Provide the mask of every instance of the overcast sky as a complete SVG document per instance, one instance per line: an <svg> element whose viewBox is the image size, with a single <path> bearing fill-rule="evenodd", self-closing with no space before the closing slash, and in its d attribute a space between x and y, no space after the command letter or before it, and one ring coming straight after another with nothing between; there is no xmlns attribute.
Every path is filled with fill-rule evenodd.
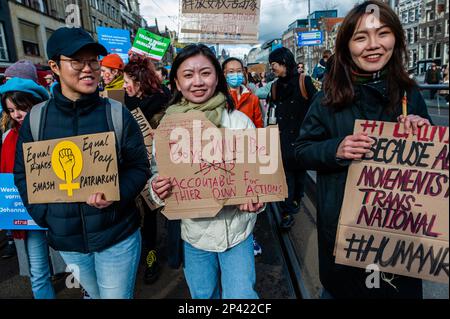
<svg viewBox="0 0 450 319"><path fill-rule="evenodd" d="M306 18L308 11L308 0L261 0L259 38L260 42L279 37L281 37L283 31L287 29L288 25L297 19ZM159 29L163 31L165 24L171 30L178 30L179 0L141 0L141 13L147 21L149 25L153 25L157 17ZM311 11L335 8L338 10L338 16L344 16L359 0L311 0ZM230 50L233 55L243 55L243 53L247 53L250 46L227 46L227 50Z"/></svg>

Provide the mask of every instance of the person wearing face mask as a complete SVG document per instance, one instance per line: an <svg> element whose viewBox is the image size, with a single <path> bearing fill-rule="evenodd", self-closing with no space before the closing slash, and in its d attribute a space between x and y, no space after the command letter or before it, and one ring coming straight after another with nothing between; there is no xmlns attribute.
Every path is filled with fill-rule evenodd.
<svg viewBox="0 0 450 319"><path fill-rule="evenodd" d="M403 124L406 131L416 135L419 127L430 124L430 117L425 103L415 81L410 79L404 67L407 63L407 49L404 30L396 13L386 4L379 1L367 1L353 8L345 18L337 35L335 55L324 83L324 89L317 94L303 123L295 148L297 163L306 169L317 171L317 225L320 280L324 288L323 298L414 298L422 298L422 280L398 275L381 273L379 287L372 289L366 285L368 273L365 269L335 264L334 250L340 212L343 201L349 167L353 160L358 161L371 151L373 140L365 133L354 134L354 124L356 119L375 121L398 122ZM409 114L405 117L402 113L402 98L406 92L408 101L407 108ZM377 16L369 9L375 5L380 9Z"/></svg>
<svg viewBox="0 0 450 319"><path fill-rule="evenodd" d="M250 118L257 128L263 128L263 121L258 97L253 94L244 84L245 80L244 73L244 69L242 61L236 58L232 57L224 61L222 65L222 69L226 78L229 90L237 109L245 114Z"/></svg>
<svg viewBox="0 0 450 319"><path fill-rule="evenodd" d="M264 210L264 204L251 202L241 205L224 206L215 217L169 221L168 228L169 264L177 269L183 262L185 276L192 298L197 299L255 299L259 297L255 289L256 275L252 236L258 213ZM219 62L212 51L206 45L194 44L185 47L177 56L173 63L170 80L175 94L165 114L174 114L201 111L216 127L232 129L251 129L255 126L246 115L234 109L234 104L228 90L226 80ZM158 163L152 160L152 177L149 181L149 199L162 206L165 199L172 195L173 184L170 177L158 176Z"/></svg>

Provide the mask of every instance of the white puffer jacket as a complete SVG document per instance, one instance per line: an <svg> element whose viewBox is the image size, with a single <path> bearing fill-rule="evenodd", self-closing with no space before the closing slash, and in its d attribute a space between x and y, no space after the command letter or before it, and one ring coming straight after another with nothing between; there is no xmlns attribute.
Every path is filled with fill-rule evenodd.
<svg viewBox="0 0 450 319"><path fill-rule="evenodd" d="M222 252L237 245L248 238L253 231L257 217L257 213L263 211L265 207L256 213L248 213L240 211L237 206L226 206L213 218L183 219L181 223L181 238L196 248L207 251L216 252ZM246 115L241 112L236 110L230 113L224 110L221 121L222 128L237 129L242 129L255 128L254 124ZM149 182L150 200L162 207L164 204L153 191L151 184L152 180L158 176L156 163L153 159L152 164L152 171L153 175Z"/></svg>

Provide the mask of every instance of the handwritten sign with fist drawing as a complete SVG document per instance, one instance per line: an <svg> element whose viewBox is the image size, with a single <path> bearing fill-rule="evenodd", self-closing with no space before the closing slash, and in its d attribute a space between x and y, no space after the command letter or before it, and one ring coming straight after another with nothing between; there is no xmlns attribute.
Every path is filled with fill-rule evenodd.
<svg viewBox="0 0 450 319"><path fill-rule="evenodd" d="M23 144L24 160L26 168L27 190L29 203L81 202L85 202L92 193L100 192L104 193L107 200L116 201L120 200L118 168L114 132L103 133L36 142Z"/></svg>

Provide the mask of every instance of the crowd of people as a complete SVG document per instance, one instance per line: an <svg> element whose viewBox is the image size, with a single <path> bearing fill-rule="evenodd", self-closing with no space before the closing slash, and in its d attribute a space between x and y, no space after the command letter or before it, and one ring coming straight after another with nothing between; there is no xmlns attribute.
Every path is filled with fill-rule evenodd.
<svg viewBox="0 0 450 319"><path fill-rule="evenodd" d="M241 60L233 57L220 64L213 52L202 44L187 45L175 58L170 70L146 57L130 52L127 64L116 54L110 54L85 31L77 28L60 28L53 33L46 46L51 74L45 77L46 89L37 83L36 71L30 62L20 61L6 71L7 82L0 86L3 137L0 173L14 173L14 180L29 214L45 230L9 232L8 256L13 255L14 241L23 258L20 266L28 269L34 298L56 298L50 277L58 272L54 264L78 265L79 270L73 274L91 298L132 298L140 259L145 258L146 268L144 279L148 285L156 281L160 271L157 244L157 210L148 207L146 200L161 208L173 189L171 178L159 174L155 156L149 164L141 131L130 112L139 107L152 127L157 128L164 115L201 111L217 127L233 129L261 128L275 123L279 127L282 156L289 196L280 204L283 230L290 230L301 208L306 170L315 170L317 174L319 265L324 298L388 297L393 298L422 298L421 280L397 275L391 284L383 283L379 290L365 287L366 274L364 269L334 264L333 254L340 209L342 204L348 168L352 160L362 159L374 142L365 134L353 134L354 120L361 119L404 123L406 129L416 131L418 127L432 124L424 100L403 66L407 55L404 30L396 14L389 6L377 1L366 1L349 12L339 31L334 55L326 51L310 77L305 72L304 63L295 61L294 55L286 48L277 48L269 55L270 73L249 72ZM213 218L185 219L167 222L169 265L175 268L182 266L192 298L257 299L255 257L263 251L253 234L258 215L266 209L266 203L249 203L225 207ZM24 143L112 131L116 131L108 119L114 103L100 96L100 91L125 90L123 109L123 130L118 141L120 202L111 202L100 190L86 198L86 203L30 204L27 198L27 186L22 147ZM36 107L46 110L38 123L39 135L33 136L31 126L36 125L28 114ZM408 97L409 115L402 115L401 100L405 93ZM366 7L375 4L381 9L379 18L368 13ZM370 18L380 22L378 29L365 21ZM147 195L140 194L147 183L150 187Z"/></svg>

